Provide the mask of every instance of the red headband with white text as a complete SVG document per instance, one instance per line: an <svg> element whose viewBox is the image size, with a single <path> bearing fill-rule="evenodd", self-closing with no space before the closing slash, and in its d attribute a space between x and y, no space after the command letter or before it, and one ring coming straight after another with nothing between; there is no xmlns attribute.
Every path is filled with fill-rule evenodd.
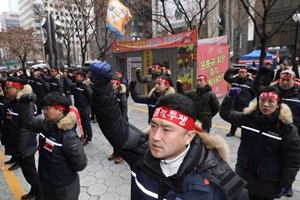
<svg viewBox="0 0 300 200"><path fill-rule="evenodd" d="M187 130L191 130L195 129L201 132L205 132L205 131L196 125L194 119L188 116L187 115L176 110L173 110L169 108L162 106L155 109L152 119L153 118L163 119L173 123Z"/></svg>
<svg viewBox="0 0 300 200"><path fill-rule="evenodd" d="M157 82L161 82L168 86L170 85L169 81L165 79L161 78L157 78L156 81Z"/></svg>
<svg viewBox="0 0 300 200"><path fill-rule="evenodd" d="M6 86L16 87L22 89L23 89L24 86L21 84L17 82L10 81L6 81Z"/></svg>
<svg viewBox="0 0 300 200"><path fill-rule="evenodd" d="M120 85L121 84L120 80L111 80L111 83L116 83L114 84Z"/></svg>
<svg viewBox="0 0 300 200"><path fill-rule="evenodd" d="M206 77L202 75L200 75L199 77L198 75L197 81L204 80L206 83L207 81L207 77Z"/></svg>
<svg viewBox="0 0 300 200"><path fill-rule="evenodd" d="M280 102L280 98L279 98L278 94L277 94L274 92L262 92L259 96L258 98L271 98L277 100L279 102Z"/></svg>
<svg viewBox="0 0 300 200"><path fill-rule="evenodd" d="M296 76L292 74L286 73L282 73L281 75L280 73L280 78L284 77L285 78L290 78L294 79Z"/></svg>

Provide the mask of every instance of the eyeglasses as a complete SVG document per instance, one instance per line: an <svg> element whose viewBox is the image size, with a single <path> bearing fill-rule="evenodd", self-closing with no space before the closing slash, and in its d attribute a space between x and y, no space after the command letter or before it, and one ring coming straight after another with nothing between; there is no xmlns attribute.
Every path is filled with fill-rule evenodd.
<svg viewBox="0 0 300 200"><path fill-rule="evenodd" d="M5 90L8 90L14 88L16 87L6 87L8 86L4 87Z"/></svg>
<svg viewBox="0 0 300 200"><path fill-rule="evenodd" d="M53 107L49 106L45 106L44 108L43 106L43 111L47 111L51 109L55 109Z"/></svg>

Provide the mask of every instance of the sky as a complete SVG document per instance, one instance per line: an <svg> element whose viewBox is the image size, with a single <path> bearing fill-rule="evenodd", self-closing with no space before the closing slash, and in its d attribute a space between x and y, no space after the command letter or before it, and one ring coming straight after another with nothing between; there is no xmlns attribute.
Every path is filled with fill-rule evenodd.
<svg viewBox="0 0 300 200"><path fill-rule="evenodd" d="M0 13L5 12L3 11L8 11L9 10L8 1L9 0L0 0L0 6L1 4L0 9Z"/></svg>

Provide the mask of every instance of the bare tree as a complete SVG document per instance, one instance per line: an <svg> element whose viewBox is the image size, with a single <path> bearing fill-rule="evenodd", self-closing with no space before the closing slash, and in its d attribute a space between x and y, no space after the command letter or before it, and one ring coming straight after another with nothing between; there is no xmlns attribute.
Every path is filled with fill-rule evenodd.
<svg viewBox="0 0 300 200"><path fill-rule="evenodd" d="M177 0L161 0L157 1L157 4L152 5L151 1L147 0L137 0L135 1L129 1L125 4L132 10L140 17L144 17L151 20L167 32L174 34L180 31L184 31L191 30L196 28L198 31L199 37L207 37L207 35L200 34L203 26L206 22L209 15L217 6L219 2L218 0L213 1L211 0L187 0L183 1ZM177 26L178 22L182 25L179 30Z"/></svg>
<svg viewBox="0 0 300 200"><path fill-rule="evenodd" d="M245 10L251 19L254 25L254 29L256 34L260 41L261 45L261 52L259 65L263 67L264 60L266 56L266 46L269 39L273 37L275 33L277 33L286 22L291 19L295 12L300 8L300 4L299 4L292 9L285 11L288 13L286 18L283 18L281 22L277 24L276 28L274 30L268 31L267 30L267 19L269 16L270 12L278 0L268 0L256 1L253 4L253 0L241 0L241 2Z"/></svg>
<svg viewBox="0 0 300 200"><path fill-rule="evenodd" d="M20 27L9 28L6 32L1 32L0 35L0 42L3 49L11 54L16 56L21 61L22 65L22 66L25 70L26 64L27 56L35 54L39 54L41 52L36 48L38 45L39 39L35 36L35 32L33 28L25 29L24 29Z"/></svg>
<svg viewBox="0 0 300 200"><path fill-rule="evenodd" d="M93 1L87 0L67 0L63 1L59 0L51 0L55 3L55 7L61 14L61 18L63 18L67 21L65 29L66 31L61 32L61 36L66 40L64 44L67 50L67 52L70 51L71 42L71 38L75 36L79 39L80 47L80 51L82 59L81 63L83 67L85 61L88 50L88 46L94 36L92 32L95 19L94 10L94 5Z"/></svg>

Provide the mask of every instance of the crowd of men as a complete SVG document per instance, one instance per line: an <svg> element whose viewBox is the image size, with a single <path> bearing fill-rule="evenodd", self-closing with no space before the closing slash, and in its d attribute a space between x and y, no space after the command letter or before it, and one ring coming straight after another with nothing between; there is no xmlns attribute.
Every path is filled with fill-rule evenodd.
<svg viewBox="0 0 300 200"><path fill-rule="evenodd" d="M228 166L226 154L228 150L223 140L210 134L212 119L220 110L219 101L208 82L208 78L204 75L199 75L196 80L196 88L190 91L184 90L181 80L174 81L169 70L162 64L157 63L150 67L147 75L143 77L141 68L136 68L136 80L128 81L121 70L115 71L113 79L111 66L105 62L91 63L88 73L78 70L66 70L62 72L57 68L31 69L29 74L22 70L17 71L13 74L8 74L7 80L1 82L2 95L0 99L1 103L1 122L2 143L5 147L5 154L13 157L4 164L13 164L8 170L14 170L21 166L22 171L26 180L31 186L29 193L23 196L21 200L32 199L77 199L79 192L79 183L77 171L83 170L87 163L84 149L79 146L85 146L91 143L93 138L91 123L97 121L103 133L113 147L113 152L108 158L117 164L125 161L130 165L133 174L132 189L132 199L146 199L150 197L154 199L194 199L196 194L206 199L248 199L247 183L242 179ZM225 72L224 79L235 88L239 88L234 100L232 110L242 112L256 96L263 87L271 84L278 88L283 96L283 100L291 110L295 126L300 127L300 89L293 71L281 68L275 73L267 63L266 67L261 67L255 77L248 73L247 68L240 68L237 74L232 66ZM47 151L42 154L40 158L44 161L48 159L53 162L47 153L51 152L57 141L61 141L58 145L70 147L63 151L73 159L75 149L69 145L76 145L76 153L79 148L81 163L79 167L61 157L61 152L56 152L60 159L56 161L65 163L67 169L65 173L71 175L67 178L67 183L62 185L51 179L49 174L45 173L41 175L40 180L35 174L34 156L36 144L35 137L37 130L41 131L40 137ZM149 127L143 133L129 124L130 118L127 113L127 99L130 93L134 102L148 104L148 121ZM66 129L61 124L62 118L70 120L69 111L74 111L81 134L82 145L75 138L76 123ZM141 95L135 90L136 84L147 84L148 95ZM59 134L62 130L73 143L67 144L55 134L50 136L56 130ZM292 188L284 188L281 184L281 190L277 197L284 195L293 196ZM234 136L238 127L232 124L227 137ZM45 116L44 122L40 121L32 116L39 116L43 111ZM27 84L31 86L32 91L22 92ZM58 110L55 117L51 118L51 109ZM35 115L31 109L34 101L36 108ZM54 187L62 187L61 191L53 192ZM42 126L45 121L48 122L47 130ZM197 157L197 160L189 160L188 157ZM23 123L19 119L31 119ZM58 128L54 128L52 122L56 122ZM212 164L210 160L214 161L219 167ZM49 166L41 165L43 167L52 170ZM168 134L180 134L175 137ZM300 170L297 163L295 170ZM76 110L70 109L73 104ZM166 124L164 120L172 123ZM43 181L40 186L41 176ZM185 177L189 183L184 181ZM92 102L101 102L96 104Z"/></svg>

